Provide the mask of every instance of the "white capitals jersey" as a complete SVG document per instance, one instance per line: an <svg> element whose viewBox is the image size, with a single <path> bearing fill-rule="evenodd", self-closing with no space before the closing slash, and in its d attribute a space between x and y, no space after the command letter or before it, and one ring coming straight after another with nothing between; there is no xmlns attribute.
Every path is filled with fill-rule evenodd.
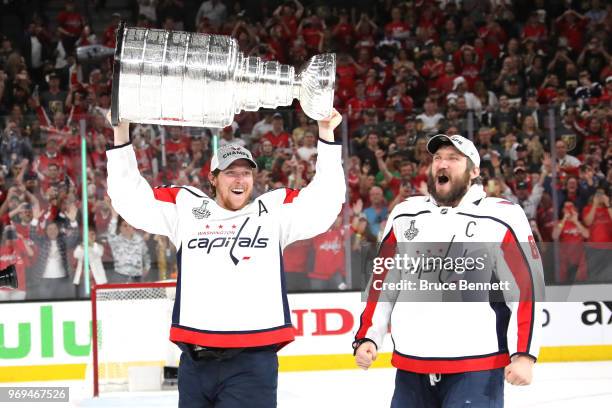
<svg viewBox="0 0 612 408"><path fill-rule="evenodd" d="M356 341L372 340L378 347L390 328L394 346L392 363L396 368L417 373L453 373L493 369L506 366L514 354L524 354L538 358L541 326L541 307L538 301L542 300L543 276L540 254L533 238L531 228L521 207L499 198L488 198L480 185L472 185L456 207L441 207L429 196L409 198L395 207L388 218L379 257L392 257L402 247L422 245L426 252L445 252L435 247L435 242L450 248L449 244L482 249L489 258L484 267L487 279L492 276L512 282L519 297L503 297L498 301L490 301L490 292L486 289L483 301L431 301L431 297L418 299L419 291L403 288L386 291L380 284L376 287L371 283L366 304L360 319L360 327L355 337ZM397 276L410 276L392 265L376 278L382 281L401 281Z"/></svg>
<svg viewBox="0 0 612 408"><path fill-rule="evenodd" d="M296 240L308 239L326 231L336 219L345 200L345 182L341 159L341 146L319 141L316 174L310 184L302 190L280 189L265 193L239 211L229 211L218 206L214 200L194 187L160 187L152 189L138 171L135 154L131 145L119 146L108 151L108 192L115 210L133 226L148 232L168 236L177 249L178 273L176 296L173 312L170 340L180 345L187 343L211 347L250 347L287 344L295 339L286 292L283 268L282 252L285 247Z"/></svg>

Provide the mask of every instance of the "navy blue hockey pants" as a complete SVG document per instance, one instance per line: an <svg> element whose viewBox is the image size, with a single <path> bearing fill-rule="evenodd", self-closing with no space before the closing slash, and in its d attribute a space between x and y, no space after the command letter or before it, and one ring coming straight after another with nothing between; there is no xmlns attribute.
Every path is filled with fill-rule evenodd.
<svg viewBox="0 0 612 408"><path fill-rule="evenodd" d="M390 408L503 408L504 386L504 368L497 369L432 376L428 374L419 374L397 369L395 384L395 389Z"/></svg>
<svg viewBox="0 0 612 408"><path fill-rule="evenodd" d="M237 355L225 360L195 360L183 351L181 356L178 372L179 408L274 408L277 404L278 361L276 351L269 350L246 350Z"/></svg>

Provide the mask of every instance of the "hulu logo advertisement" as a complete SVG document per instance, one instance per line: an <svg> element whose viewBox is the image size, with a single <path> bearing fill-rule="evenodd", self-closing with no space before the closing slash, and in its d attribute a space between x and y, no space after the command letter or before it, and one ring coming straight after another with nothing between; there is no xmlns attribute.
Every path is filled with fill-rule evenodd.
<svg viewBox="0 0 612 408"><path fill-rule="evenodd" d="M89 302L59 302L53 303L0 304L0 372L4 367L15 366L69 364L84 364L88 362L91 349L91 311Z"/></svg>

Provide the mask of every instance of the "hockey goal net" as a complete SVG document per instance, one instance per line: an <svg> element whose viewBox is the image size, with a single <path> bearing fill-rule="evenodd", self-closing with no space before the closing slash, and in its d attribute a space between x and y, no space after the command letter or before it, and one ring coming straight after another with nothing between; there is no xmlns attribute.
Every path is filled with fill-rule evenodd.
<svg viewBox="0 0 612 408"><path fill-rule="evenodd" d="M92 359L91 369L94 396L106 392L131 390L135 380L142 379L144 372L149 376L159 374L159 382L161 386L163 366L177 366L180 353L177 347L169 341L169 333L176 286L176 282L153 282L147 283L109 284L93 286L91 294L92 316Z"/></svg>

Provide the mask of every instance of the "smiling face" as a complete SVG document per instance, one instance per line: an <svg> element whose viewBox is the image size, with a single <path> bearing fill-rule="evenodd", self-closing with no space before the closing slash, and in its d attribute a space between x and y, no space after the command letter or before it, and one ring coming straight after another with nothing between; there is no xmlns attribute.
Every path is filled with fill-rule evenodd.
<svg viewBox="0 0 612 408"><path fill-rule="evenodd" d="M435 153L429 170L427 186L429 192L438 203L443 206L453 206L457 205L470 186L471 180L479 175L479 168L468 166L468 158L452 145L446 145L440 147Z"/></svg>
<svg viewBox="0 0 612 408"><path fill-rule="evenodd" d="M216 191L216 202L223 208L232 211L236 211L242 209L249 201L251 197L253 189L253 169L248 161L244 159L240 159L233 162L229 167L215 175L209 173L209 179Z"/></svg>

